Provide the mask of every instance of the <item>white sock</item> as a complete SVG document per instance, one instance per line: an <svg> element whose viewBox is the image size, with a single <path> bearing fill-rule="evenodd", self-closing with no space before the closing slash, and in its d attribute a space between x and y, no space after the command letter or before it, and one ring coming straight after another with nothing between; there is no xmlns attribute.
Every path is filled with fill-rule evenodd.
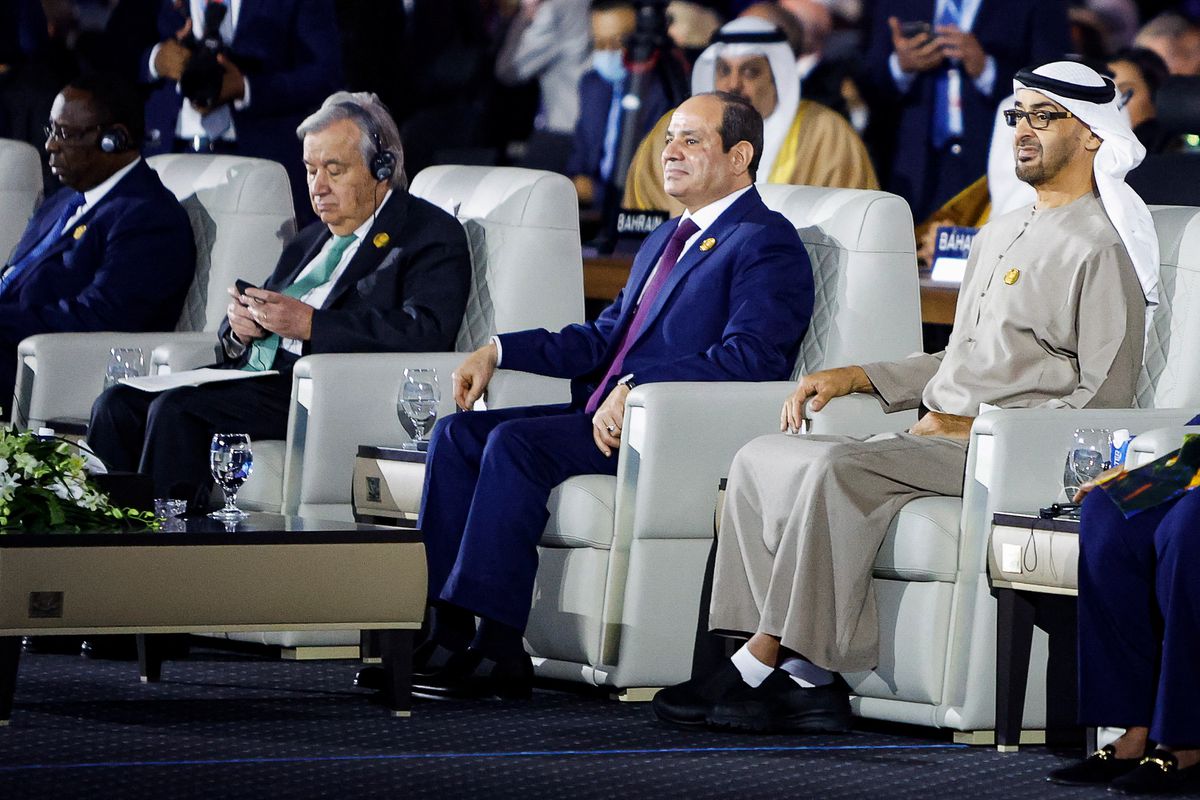
<svg viewBox="0 0 1200 800"><path fill-rule="evenodd" d="M743 644L730 659L739 672L744 682L752 687L757 687L774 671L772 667L761 662L749 651L747 646Z"/></svg>
<svg viewBox="0 0 1200 800"><path fill-rule="evenodd" d="M780 664L780 668L788 673L795 682L804 688L812 688L831 684L834 680L834 674L800 657L788 657Z"/></svg>

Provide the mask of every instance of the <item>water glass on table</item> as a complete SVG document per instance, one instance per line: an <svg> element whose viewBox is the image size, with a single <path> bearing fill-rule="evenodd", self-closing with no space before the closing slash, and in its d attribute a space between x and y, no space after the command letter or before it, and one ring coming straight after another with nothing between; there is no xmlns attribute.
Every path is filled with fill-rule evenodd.
<svg viewBox="0 0 1200 800"><path fill-rule="evenodd" d="M236 507L236 496L241 486L252 473L253 460L250 437L246 433L217 433L213 435L210 450L210 470L215 481L221 488L225 497L225 504L223 508L210 513L210 517L227 521L235 521L247 517L246 513Z"/></svg>
<svg viewBox="0 0 1200 800"><path fill-rule="evenodd" d="M1112 441L1111 430L1100 428L1081 428L1074 431L1064 467L1063 485L1068 502L1073 499L1080 486L1096 477L1111 466L1111 447Z"/></svg>
<svg viewBox="0 0 1200 800"><path fill-rule="evenodd" d="M440 392L436 368L411 368L404 370L404 380L400 386L397 397L397 412L402 423L405 419L410 420L413 430L413 446L420 451L428 448L428 437L437 417Z"/></svg>
<svg viewBox="0 0 1200 800"><path fill-rule="evenodd" d="M131 348L114 347L109 350L110 354L105 374L104 386L106 390L117 384L123 378L142 376L146 374L143 350L137 347Z"/></svg>

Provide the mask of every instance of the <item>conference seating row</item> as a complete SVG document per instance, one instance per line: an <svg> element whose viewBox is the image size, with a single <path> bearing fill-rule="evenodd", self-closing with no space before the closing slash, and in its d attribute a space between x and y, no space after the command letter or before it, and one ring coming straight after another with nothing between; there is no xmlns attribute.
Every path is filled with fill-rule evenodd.
<svg viewBox="0 0 1200 800"><path fill-rule="evenodd" d="M711 541L717 486L739 446L776 428L779 407L792 382L757 384L660 384L640 386L629 396L617 477L584 476L566 481L552 494L527 640L538 674L608 687L627 696L688 678L704 567ZM861 716L973 732L994 728L995 604L988 587L985 549L993 511L1035 509L1053 499L1061 482L1062 457L1073 428L1102 425L1139 431L1181 424L1200 406L1200 375L1190 342L1200 333L1200 209L1169 207L1153 211L1162 251L1162 300L1152 319L1136 410L990 411L974 423L962 498L927 498L908 504L893 522L876 562L874 578L882 626L881 663L875 670L846 676L855 693L854 709ZM273 264L290 229L291 210L282 170L267 162L222 156L164 156L149 161L189 209L207 268L177 334L64 334L34 337L21 344L15 420L33 427L55 417L85 416L101 385L105 352L112 346L152 346L155 370L179 370L211 361L213 338L233 278L261 279ZM577 206L570 183L556 175L520 169L442 166L423 171L411 191L456 214L469 234L475 278L457 349L468 352L496 332L535 326L557 328L583 317ZM911 215L903 199L880 192L771 185L759 187L767 203L793 222L812 259L817 295L816 312L795 367L796 375L826 366L903 357L921 348L919 300ZM395 417L395 395L404 367L434 366L445 379L462 358L460 353L313 355L297 363L286 442L255 442L256 473L240 494L250 508L349 519L351 461L359 444L398 444L408 438ZM905 429L916 420L913 412L885 415L870 396L843 397L812 417L812 432L868 434ZM500 370L488 394L489 408L566 399L566 382ZM1030 676L1024 725L1035 729L1044 722L1044 640L1038 640ZM300 633L270 640L279 644L343 643L328 635ZM453 412L447 384L440 413Z"/></svg>

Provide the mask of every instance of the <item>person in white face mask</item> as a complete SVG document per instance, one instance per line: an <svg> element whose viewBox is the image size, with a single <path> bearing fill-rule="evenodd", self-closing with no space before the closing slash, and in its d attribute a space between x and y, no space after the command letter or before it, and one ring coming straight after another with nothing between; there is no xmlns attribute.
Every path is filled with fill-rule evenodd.
<svg viewBox="0 0 1200 800"><path fill-rule="evenodd" d="M597 0L591 5L592 56L591 67L579 81L580 110L566 173L572 177L582 205L602 205L618 156L622 118L622 99L629 85L629 72L625 62L624 43L636 28L636 10L630 0ZM651 125L671 107L660 80L652 79L639 107L631 111L637 114L638 136L644 135Z"/></svg>
<svg viewBox="0 0 1200 800"><path fill-rule="evenodd" d="M723 26L697 61L692 74L692 95L714 90L731 92L747 99L764 118L764 145L759 180L763 182L849 188L879 189L876 173L861 140L844 117L821 104L801 98L796 59L782 31L760 17L741 17ZM681 206L663 191L662 154L670 114L665 115L640 144L629 170L622 207L663 210L672 215L681 213Z"/></svg>

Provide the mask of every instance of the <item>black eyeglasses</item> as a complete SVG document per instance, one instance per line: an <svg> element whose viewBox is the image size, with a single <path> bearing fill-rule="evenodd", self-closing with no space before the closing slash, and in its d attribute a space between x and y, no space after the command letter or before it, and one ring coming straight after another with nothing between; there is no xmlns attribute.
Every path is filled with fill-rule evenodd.
<svg viewBox="0 0 1200 800"><path fill-rule="evenodd" d="M1051 120L1073 118L1073 113L1066 111L1027 111L1019 109L1007 109L1003 111L1006 124L1010 127L1016 127L1020 119L1025 119L1031 128L1038 130L1048 129Z"/></svg>
<svg viewBox="0 0 1200 800"><path fill-rule="evenodd" d="M43 131L47 140L56 140L65 143L77 142L89 133L100 130L103 126L101 125L95 125L83 128L75 128L68 126L64 126L51 122L43 126Z"/></svg>

